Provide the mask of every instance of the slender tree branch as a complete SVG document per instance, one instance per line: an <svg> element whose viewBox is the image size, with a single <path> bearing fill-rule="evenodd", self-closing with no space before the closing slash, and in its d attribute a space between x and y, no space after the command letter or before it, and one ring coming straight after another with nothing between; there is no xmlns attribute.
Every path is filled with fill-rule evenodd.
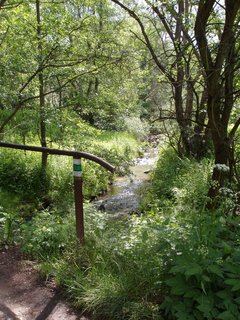
<svg viewBox="0 0 240 320"><path fill-rule="evenodd" d="M54 89L44 93L44 96L47 96L60 90L64 88L69 84L70 84L80 77L87 74L95 73L104 67L112 65L117 63L118 61L114 60L116 61L112 61L109 63L104 63L104 64L100 66L79 74L78 74L67 80L60 86ZM40 95L36 95L23 99L21 99L21 95L19 100L20 100L15 107L15 108L11 114L5 119L0 127L0 133L2 133L6 125L9 123L19 110L21 110L26 103L33 100L39 99ZM34 77L37 75L35 71L34 76ZM31 81L26 82L29 84L30 82ZM33 76L34 75L30 76L33 77Z"/></svg>
<svg viewBox="0 0 240 320"><path fill-rule="evenodd" d="M206 71L212 70L213 66L213 63L210 51L208 44L206 35L206 31L208 19L213 9L214 4L216 0L200 0L199 3L196 19L195 26L195 34L200 54L205 70Z"/></svg>
<svg viewBox="0 0 240 320"><path fill-rule="evenodd" d="M239 9L240 5L239 1L233 0L226 0L226 4L227 2L228 4L226 7L226 13L225 24L221 39L220 41L219 48L215 62L214 69L215 69L214 78L220 77L219 76L221 72L224 61L226 54L229 49L229 41L232 36L232 32L235 21L236 16Z"/></svg>
<svg viewBox="0 0 240 320"><path fill-rule="evenodd" d="M168 23L165 16L161 13L158 7L152 4L149 0L145 0L145 1L157 15L162 23L171 40L172 40L173 45L175 45L175 42L174 35L169 25L168 24Z"/></svg>
<svg viewBox="0 0 240 320"><path fill-rule="evenodd" d="M160 70L162 72L167 76L170 82L175 82L175 80L166 70L163 64L161 63L156 54L149 38L147 34L143 23L139 16L132 10L121 2L117 0L110 0L119 6L123 9L137 22L140 27L141 31L146 43L147 47L153 58L157 66Z"/></svg>
<svg viewBox="0 0 240 320"><path fill-rule="evenodd" d="M230 130L229 137L230 141L232 141L236 133L238 128L240 125L240 118L238 118L238 119L234 125L234 126L231 131Z"/></svg>

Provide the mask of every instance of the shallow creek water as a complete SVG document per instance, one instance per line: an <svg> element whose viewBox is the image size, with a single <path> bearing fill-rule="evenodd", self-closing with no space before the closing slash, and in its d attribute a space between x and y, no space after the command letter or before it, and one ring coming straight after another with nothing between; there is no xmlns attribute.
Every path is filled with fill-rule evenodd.
<svg viewBox="0 0 240 320"><path fill-rule="evenodd" d="M137 212L139 207L140 199L139 189L143 188L148 182L150 178L149 173L153 168L157 160L158 149L154 148L144 154L143 157L136 160L134 165L130 168L131 172L131 175L117 178L110 187L108 193L97 201L95 203L98 208L110 214L118 216L125 215L130 213Z"/></svg>

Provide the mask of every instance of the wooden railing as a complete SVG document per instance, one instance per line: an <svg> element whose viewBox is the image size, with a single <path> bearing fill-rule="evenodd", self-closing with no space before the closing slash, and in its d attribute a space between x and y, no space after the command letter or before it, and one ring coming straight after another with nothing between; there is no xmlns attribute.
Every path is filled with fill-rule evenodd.
<svg viewBox="0 0 240 320"><path fill-rule="evenodd" d="M76 222L76 228L77 236L81 244L85 243L84 242L84 223L83 200L83 196L82 185L83 187L82 171L81 158L87 159L97 163L103 167L110 172L114 172L115 168L111 164L104 160L92 154L86 152L71 150L64 150L34 146L30 146L10 143L0 141L0 147L9 148L28 151L36 152L45 153L53 155L58 155L71 156L73 159L73 165L74 187L75 208Z"/></svg>

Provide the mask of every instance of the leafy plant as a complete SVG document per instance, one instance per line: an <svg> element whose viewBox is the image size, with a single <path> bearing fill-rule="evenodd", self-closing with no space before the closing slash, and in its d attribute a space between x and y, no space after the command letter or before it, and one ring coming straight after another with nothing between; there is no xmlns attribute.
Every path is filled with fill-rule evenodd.
<svg viewBox="0 0 240 320"><path fill-rule="evenodd" d="M15 239L16 239L16 234L19 230L20 223L22 222L22 218L15 212L13 211L8 212L4 211L2 207L0 207L0 247L3 245L9 245L13 244ZM15 234L15 236L13 236L13 231Z"/></svg>
<svg viewBox="0 0 240 320"><path fill-rule="evenodd" d="M23 251L31 255L36 258L40 258L44 260L52 256L57 256L63 251L67 244L71 239L75 239L75 230L72 221L74 220L67 216L71 223L66 223L66 216L65 218L58 214L45 210L40 212L36 215L29 221L25 222L21 227L21 244Z"/></svg>
<svg viewBox="0 0 240 320"><path fill-rule="evenodd" d="M239 266L240 262L239 239L240 229L235 219L229 218L225 219L218 216L211 217L205 214L196 218L187 237L184 242L180 240L176 245L176 251L179 253L169 261L169 274L165 282L165 284L169 291L161 308L165 310L165 315L171 318L176 319L238 319L240 312L240 300L239 302L240 287Z"/></svg>

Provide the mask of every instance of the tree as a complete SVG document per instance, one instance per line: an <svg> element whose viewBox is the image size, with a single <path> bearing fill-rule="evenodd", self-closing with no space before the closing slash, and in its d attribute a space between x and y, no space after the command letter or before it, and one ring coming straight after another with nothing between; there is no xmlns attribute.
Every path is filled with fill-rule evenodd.
<svg viewBox="0 0 240 320"><path fill-rule="evenodd" d="M32 120L42 118L41 124L42 130L37 133L42 144L46 145L47 141L53 140L49 137L50 123L61 130L61 138L63 131L65 110L73 111L77 116L86 120L99 127L107 125L111 128L123 128L123 123L122 119L126 109L128 113L135 112L134 107L138 102L138 85L141 81L141 72L139 72L139 65L133 48L134 44L128 45L122 17L117 17L116 11L104 0L99 3L90 0L83 3L79 0L54 3L37 1L41 9L41 25L36 18L36 8L31 1L20 2L10 10L6 10L0 22L3 33L1 38L0 91L0 103L1 107L0 122L0 134L3 139L4 131L15 128L15 132L22 132L22 137L24 141ZM20 116L26 113L32 114L29 120L21 124ZM133 74L138 74L139 81L133 81ZM39 102L43 106L41 114L39 114ZM118 119L122 122L120 127L117 123ZM44 138L43 131L47 131Z"/></svg>
<svg viewBox="0 0 240 320"><path fill-rule="evenodd" d="M202 155L206 139L204 131L204 124L206 116L204 108L206 102L205 97L204 84L199 81L204 76L199 68L200 60L199 54L194 45L191 32L193 28L192 12L194 5L194 1L157 1L159 2L145 0L145 5L139 8L135 2L130 6L119 0L111 0L116 4L126 11L139 25L142 36L135 35L148 49L154 62L159 70L171 86L175 104L175 115L180 131L183 150L179 149L180 154L190 155L198 157ZM173 118L172 114L169 118Z"/></svg>
<svg viewBox="0 0 240 320"><path fill-rule="evenodd" d="M40 112L39 110L40 118L40 138L41 146L43 147L47 147L46 132L46 118L45 113L46 115L45 106L44 84L44 78L43 74L44 64L43 50L42 39L41 13L40 2L39 0L36 0L36 10L37 30L37 34L38 58L39 62L38 63L38 69L40 70L38 74L39 84L39 106ZM42 153L42 176L44 180L46 176L47 164L48 154L46 153Z"/></svg>
<svg viewBox="0 0 240 320"><path fill-rule="evenodd" d="M225 0L225 5L216 0L202 0L198 2L189 0L167 1L151 1L145 0L146 6L139 10L135 2L132 7L119 0L111 0L125 10L139 25L143 37L137 36L147 47L157 67L165 76L172 86L174 93L176 119L179 126L186 155L197 154L196 147L200 152L206 138L210 133L213 144L215 163L212 178L213 182L208 194L210 198L215 198L219 190L223 186L227 175L223 173L230 167L230 179L233 175L234 155L234 149L232 145L233 138L240 123L240 118L237 119L229 133L229 125L233 108L239 93L235 77L239 69L239 64L237 58L239 51L239 43L237 39L239 35L239 15L240 1L230 0ZM160 30L157 26L157 20L160 22L166 36L157 47L147 27L149 20L156 32L161 40L162 38ZM194 135L191 129L191 121L198 123L194 128ZM195 109L192 107L195 99ZM206 128L204 136L202 130ZM194 23L193 15L196 19ZM151 14L148 13L151 8ZM202 89L198 90L200 85Z"/></svg>
<svg viewBox="0 0 240 320"><path fill-rule="evenodd" d="M239 51L239 44L237 41L239 34L240 4L240 0L225 0L225 6L214 0L200 0L197 12L195 28L195 35L203 67L206 75L207 97L207 110L209 121L208 125L211 133L214 149L215 164L212 177L213 183L208 193L211 198L215 198L224 183L226 176L225 172L230 165L230 175L233 175L233 169L231 143L238 126L240 125L240 119L237 120L230 132L228 131L230 119L236 97L237 89L235 85L234 77L239 69L239 64L237 58ZM213 15L217 12L222 15L221 23L218 27L219 39L214 39L214 46L210 36L209 25L214 22ZM209 206L214 206L214 202Z"/></svg>

